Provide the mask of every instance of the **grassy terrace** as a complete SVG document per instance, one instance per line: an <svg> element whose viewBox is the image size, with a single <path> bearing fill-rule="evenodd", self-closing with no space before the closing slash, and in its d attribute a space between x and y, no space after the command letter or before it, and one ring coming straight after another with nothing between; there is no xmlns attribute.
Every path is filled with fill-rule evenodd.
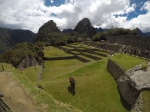
<svg viewBox="0 0 150 112"><path fill-rule="evenodd" d="M142 102L143 100L142 112L149 112L150 108L150 91L143 91L142 94Z"/></svg>
<svg viewBox="0 0 150 112"><path fill-rule="evenodd" d="M110 59L114 60L114 61L124 68L126 70L128 70L134 67L135 66L140 63L146 62L146 60L138 58L138 57L128 55L122 54L114 54L116 55L110 58Z"/></svg>
<svg viewBox="0 0 150 112"><path fill-rule="evenodd" d="M96 54L85 52L83 53L86 54L94 56L99 58L103 58L104 57Z"/></svg>
<svg viewBox="0 0 150 112"><path fill-rule="evenodd" d="M96 61L93 59L82 55L78 55L78 56L88 60L91 61Z"/></svg>
<svg viewBox="0 0 150 112"><path fill-rule="evenodd" d="M77 51L76 51L71 51L71 52L76 54L77 55L81 53Z"/></svg>
<svg viewBox="0 0 150 112"><path fill-rule="evenodd" d="M75 48L67 46L63 46L61 47L65 48L69 50L73 50Z"/></svg>
<svg viewBox="0 0 150 112"><path fill-rule="evenodd" d="M106 52L102 51L98 50L100 51L95 51L93 52L104 54L108 55Z"/></svg>
<svg viewBox="0 0 150 112"><path fill-rule="evenodd" d="M44 65L45 65L45 67L43 71L43 77L41 78L46 79L50 79L48 78L52 79L55 78L59 76L63 76L65 74L72 72L76 70L82 66L84 66L84 62L83 64L81 61L74 59L70 60L58 60L50 61L46 61Z"/></svg>
<svg viewBox="0 0 150 112"><path fill-rule="evenodd" d="M58 57L73 56L70 54L68 54L61 50L55 47L51 46L47 47L44 47L44 56L49 58Z"/></svg>
<svg viewBox="0 0 150 112"><path fill-rule="evenodd" d="M120 97L117 90L117 86L116 83L111 75L107 72L106 67L107 59L103 59L102 61L96 62L90 65L88 65L84 67L82 67L75 71L71 73L67 74L65 74L54 79L49 79L49 80L45 82L46 81L41 82L41 83L45 89L44 90L50 94L52 94L56 99L68 104L70 104L76 108L77 108L84 111L85 112L89 112L93 111L93 112L101 110L101 112L111 111L112 112L120 111L122 112L126 112L126 111L123 107L120 101ZM70 76L74 76L76 80L76 94L77 95L73 96L67 91L67 87L69 86L68 77Z"/></svg>
<svg viewBox="0 0 150 112"><path fill-rule="evenodd" d="M117 89L117 85L114 79L111 75L106 69L107 62L108 58L110 58L116 62L126 70L130 69L136 65L145 61L145 60L136 57L123 54L115 54L113 57L106 57L99 61L93 61L93 59L80 55L81 56L92 61L93 62L85 63L81 62L75 59L69 60L61 60L47 61L44 63L45 67L43 70L43 76L42 74L43 79L39 81L38 79L39 67L35 68L36 67L31 67L24 70L20 72L20 71L16 70L10 66L7 65L8 70L12 71L17 80L24 86L34 98L35 104L40 105L38 106L46 105L47 108L45 110L48 112L78 112L81 110L84 112L128 112L122 105L120 100L120 96ZM54 47L49 46L44 49L45 56L50 57L63 56L67 56L69 55L58 49ZM69 93L67 89L69 85L69 81L68 80L69 76L73 76L76 81L76 95L74 96ZM149 104L150 106L150 92L146 91L143 94L143 99L144 103L143 112L149 112L144 110L150 110ZM38 83L40 83L44 89L41 91L34 86ZM1 63L0 66L1 68Z"/></svg>
<svg viewBox="0 0 150 112"><path fill-rule="evenodd" d="M80 44L70 44L67 46L78 48L91 48L93 47L82 44L78 43Z"/></svg>

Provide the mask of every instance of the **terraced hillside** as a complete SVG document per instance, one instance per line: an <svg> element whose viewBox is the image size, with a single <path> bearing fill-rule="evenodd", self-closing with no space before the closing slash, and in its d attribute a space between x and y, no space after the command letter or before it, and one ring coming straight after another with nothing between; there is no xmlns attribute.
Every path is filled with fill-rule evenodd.
<svg viewBox="0 0 150 112"><path fill-rule="evenodd" d="M123 106L117 89L117 85L115 81L111 75L106 69L107 61L110 58L116 62L126 70L130 69L136 65L145 61L145 60L137 57L131 56L124 54L114 54L114 56L108 56L107 52L87 46L82 44L74 43L76 44L71 44L64 46L58 47L58 48L50 46L45 47L44 50L45 58L45 62L41 70L41 66L33 67L28 68L22 71L12 70L13 74L16 78L30 94L34 99L35 104L36 104L48 112L77 112L81 111L86 112L100 112L98 111L105 112L127 112L128 110ZM74 96L68 92L68 88L70 84L68 79L70 76L74 77L76 81L76 93ZM147 109L150 102L148 99L150 97L150 93L146 90L143 94L143 99L144 105L142 110ZM38 89L37 84L42 86L43 89ZM39 74L41 74L41 78L39 81ZM86 63L85 60L89 60ZM71 56L72 58L67 59Z"/></svg>
<svg viewBox="0 0 150 112"><path fill-rule="evenodd" d="M101 51L103 50L96 49L92 47L81 44L73 43L75 44L71 44L64 46L58 48L61 49L65 51L66 53L71 54L77 57L77 59L78 59L82 61L83 58L83 62L90 62L94 60L101 60L103 58L108 56L108 55L106 51ZM85 60L87 61L84 61Z"/></svg>

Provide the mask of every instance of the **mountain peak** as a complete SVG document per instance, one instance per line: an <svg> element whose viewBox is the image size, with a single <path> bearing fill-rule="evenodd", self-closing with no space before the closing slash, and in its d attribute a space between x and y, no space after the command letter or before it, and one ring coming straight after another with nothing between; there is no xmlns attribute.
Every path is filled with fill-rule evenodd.
<svg viewBox="0 0 150 112"><path fill-rule="evenodd" d="M49 33L59 32L60 33L61 32L59 28L58 28L56 24L53 20L49 20L49 21L45 23L45 24L40 27L37 35L36 41L42 41L45 37L46 39L46 35Z"/></svg>
<svg viewBox="0 0 150 112"><path fill-rule="evenodd" d="M87 18L85 18L80 21L79 22L76 26L74 30L74 31L79 33L80 34L87 34L91 39L93 35L94 36L96 33L96 32L94 28L91 24L90 20Z"/></svg>
<svg viewBox="0 0 150 112"><path fill-rule="evenodd" d="M145 35L138 27L134 30L136 30L136 34L138 35L145 36Z"/></svg>
<svg viewBox="0 0 150 112"><path fill-rule="evenodd" d="M60 32L60 28L59 30L56 24L53 20L49 20L49 21L45 23L45 24L40 27L38 33L44 32L43 31L44 29L46 33Z"/></svg>

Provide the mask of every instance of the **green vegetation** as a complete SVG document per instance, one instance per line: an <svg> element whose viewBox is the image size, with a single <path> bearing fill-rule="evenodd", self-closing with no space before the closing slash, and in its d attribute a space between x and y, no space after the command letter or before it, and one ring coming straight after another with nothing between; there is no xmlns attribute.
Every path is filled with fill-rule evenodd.
<svg viewBox="0 0 150 112"><path fill-rule="evenodd" d="M45 61L42 76L42 80L38 80L38 77L40 69L39 66L35 67L31 67L21 71L16 70L12 65L2 63L0 66L3 64L6 71L7 70L12 71L15 77L31 95L33 97L35 104L39 106L44 107L47 112L73 112L77 112L81 110L87 112L94 112L98 111L105 112L125 112L127 111L123 106L120 100L120 96L117 89L117 85L111 74L107 71L106 67L108 58L110 58L126 70L133 68L136 65L147 61L136 57L124 54L114 54L114 56L106 57L99 61L94 61L94 60L81 55L78 55L87 59L93 61L88 63L83 63L76 59L65 60L61 60ZM70 55L55 47L49 46L44 47L44 56L49 58L65 56L69 56ZM74 77L76 81L76 92L75 96L71 95L68 91L69 81L70 76ZM146 106L147 107L143 107L143 110L146 110L150 104L149 97L150 96L148 92L144 92L143 100ZM43 88L43 90L38 89L35 85L40 84ZM79 46L81 45L75 44L71 44L75 46Z"/></svg>
<svg viewBox="0 0 150 112"><path fill-rule="evenodd" d="M58 76L62 76L68 73L72 72L76 70L82 66L86 65L85 64L81 62L80 61L75 59L70 59L72 60L58 60L50 61L46 61L44 65L45 67L43 70L43 74L42 78L45 79L50 79L54 78Z"/></svg>
<svg viewBox="0 0 150 112"><path fill-rule="evenodd" d="M126 70L128 70L141 63L146 62L148 62L146 60L138 58L138 57L128 55L122 54L115 54L113 57L109 57L121 66Z"/></svg>
<svg viewBox="0 0 150 112"><path fill-rule="evenodd" d="M67 46L62 46L62 47L67 49L70 50L75 49L73 47Z"/></svg>
<svg viewBox="0 0 150 112"><path fill-rule="evenodd" d="M53 96L45 91L41 90L37 88L35 83L32 82L27 78L25 73L16 69L10 64L0 63L0 66L3 65L5 69L5 72L12 72L13 74L14 79L22 85L29 94L30 95L32 96L33 100L33 101L35 105L40 107L43 108L44 111L49 112L81 112L80 110L75 108L72 106L68 104L63 103L55 99L54 98ZM40 83L39 80L38 83ZM32 69L34 69L33 67Z"/></svg>
<svg viewBox="0 0 150 112"><path fill-rule="evenodd" d="M140 69L146 70L148 66L148 62L143 62L142 64L142 68Z"/></svg>
<svg viewBox="0 0 150 112"><path fill-rule="evenodd" d="M51 46L47 47L49 46L45 47L44 48L44 57L52 58L53 57L59 57L72 56L71 54L68 54L61 50L55 47Z"/></svg>
<svg viewBox="0 0 150 112"><path fill-rule="evenodd" d="M106 67L107 59L103 59L102 61L97 62L85 67L81 68L76 71L72 73L67 74L62 76L55 77L55 79L49 79L49 80L45 82L46 81L41 82L41 83L47 92L52 94L56 99L61 101L65 103L73 105L75 107L87 112L96 111L102 110L100 111L102 112L109 111L113 112L120 111L124 112L126 111L123 107L120 101L120 97L118 92L116 83L111 75L107 72ZM76 80L76 94L77 95L73 96L67 91L67 87L69 86L68 76L73 76Z"/></svg>
<svg viewBox="0 0 150 112"><path fill-rule="evenodd" d="M27 68L21 72L24 72L22 73L26 74L27 77L30 81L35 82L38 80L39 70L40 72L40 66L36 66L38 67L31 67Z"/></svg>
<svg viewBox="0 0 150 112"><path fill-rule="evenodd" d="M149 112L150 108L150 91L146 91L146 90L142 92L142 103L143 101L142 108L142 112Z"/></svg>
<svg viewBox="0 0 150 112"><path fill-rule="evenodd" d="M43 49L44 44L40 42L38 42L34 44L28 43L20 43L16 45L13 49L7 51L3 54L0 56L0 62L3 62L10 63L15 67L16 67L24 60L26 56L32 56L38 59L38 61L40 64L44 56Z"/></svg>
<svg viewBox="0 0 150 112"><path fill-rule="evenodd" d="M63 34L59 32L55 32L51 33L48 33L40 35L39 38L35 41L40 41L41 43L41 41L45 43L45 45L49 46L52 45L65 45L67 43L71 43L75 42L77 38L76 34ZM41 38L44 37L46 38Z"/></svg>
<svg viewBox="0 0 150 112"><path fill-rule="evenodd" d="M104 40L106 40L106 37L109 36L113 36L126 35L136 35L136 30L125 29L121 28L113 28L104 32L100 32L94 35L92 39L95 41Z"/></svg>

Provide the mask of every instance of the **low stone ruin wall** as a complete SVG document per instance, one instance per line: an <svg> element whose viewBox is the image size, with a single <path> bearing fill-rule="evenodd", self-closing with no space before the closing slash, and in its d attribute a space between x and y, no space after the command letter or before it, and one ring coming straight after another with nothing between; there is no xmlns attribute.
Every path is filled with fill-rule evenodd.
<svg viewBox="0 0 150 112"><path fill-rule="evenodd" d="M109 59L107 65L107 69L111 74L114 78L116 80L119 92L122 99L131 107L133 106L139 95L140 91L139 91L136 89L134 84L126 74L126 72L119 66L113 61Z"/></svg>
<svg viewBox="0 0 150 112"><path fill-rule="evenodd" d="M120 77L125 75L124 72L125 74L124 70L113 61L109 59L107 63L107 68L108 72L110 72L116 81L120 78Z"/></svg>
<svg viewBox="0 0 150 112"><path fill-rule="evenodd" d="M95 60L101 60L102 58L94 56L89 54L83 53L80 54L86 57L88 57Z"/></svg>
<svg viewBox="0 0 150 112"><path fill-rule="evenodd" d="M83 44L95 47L96 48L103 49L107 51L107 52L110 51L123 53L127 53L128 54L137 56L145 58L150 59L150 50L147 50L142 47L142 46L145 46L145 44L141 44L139 41L137 45L140 46L141 46L141 49L139 46L139 48L131 46L121 45L116 44L112 43L114 44L108 43L100 43L89 41L91 42L87 41L89 42L84 42ZM150 44L148 45L149 47L147 48L150 48ZM114 38L116 37L111 37ZM116 42L118 41L113 41Z"/></svg>
<svg viewBox="0 0 150 112"><path fill-rule="evenodd" d="M89 42L84 42L85 46L86 45L92 46L96 48L103 49L110 51L119 52L119 50L123 47L120 45L116 45L107 43L103 43Z"/></svg>
<svg viewBox="0 0 150 112"><path fill-rule="evenodd" d="M119 36L109 36L107 37L108 41L112 41L113 43L117 42L117 39L121 39L120 38L129 40L133 42L133 41L136 42L146 43L150 43L150 37L141 36L135 35L121 35ZM126 44L128 44L127 42Z"/></svg>

